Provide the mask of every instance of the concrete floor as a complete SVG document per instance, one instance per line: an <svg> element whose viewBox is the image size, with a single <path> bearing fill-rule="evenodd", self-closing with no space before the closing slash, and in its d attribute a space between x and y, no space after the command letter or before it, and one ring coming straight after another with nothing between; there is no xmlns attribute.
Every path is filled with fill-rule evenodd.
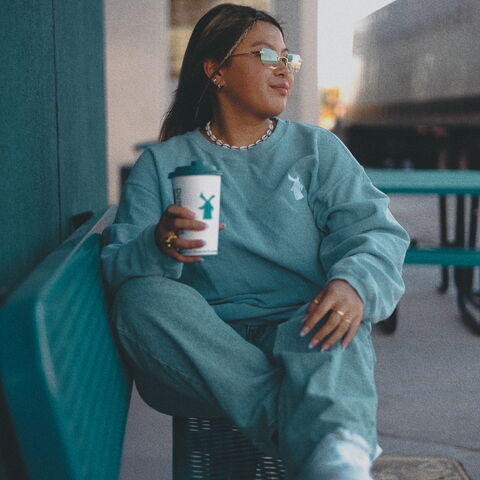
<svg viewBox="0 0 480 480"><path fill-rule="evenodd" d="M471 333L462 322L457 310L453 287L444 295L437 294L436 288L439 283L439 269L435 267L405 266L406 293L399 304L399 325L394 335L387 335L375 326L373 338L377 353L376 375L379 398L378 420L379 442L387 455L439 455L453 457L462 462L472 480L480 480L480 377L478 370L480 355L480 336ZM121 480L171 480L171 418L149 409L134 391L128 422L121 476ZM436 199L428 197L393 197L391 209L395 216L420 243L434 243L438 237Z"/></svg>

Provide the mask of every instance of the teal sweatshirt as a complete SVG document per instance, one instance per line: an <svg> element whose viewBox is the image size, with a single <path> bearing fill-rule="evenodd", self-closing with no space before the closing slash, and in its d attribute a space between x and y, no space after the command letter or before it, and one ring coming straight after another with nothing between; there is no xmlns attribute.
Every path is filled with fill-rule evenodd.
<svg viewBox="0 0 480 480"><path fill-rule="evenodd" d="M364 321L377 322L390 316L404 290L401 270L409 239L407 233L394 219L388 208L389 198L374 187L362 168L340 140L334 134L315 126L278 119L278 125L271 136L251 149L238 151L212 144L197 130L173 138L147 149L136 162L124 187L115 223L104 231L102 257L105 277L113 293L131 277L159 275L170 277L188 285L200 292L221 318L228 322L242 321L249 324L286 319L303 304L310 302L325 284L334 279L344 279L356 290L365 304ZM219 255L205 256L203 262L184 264L167 257L155 244L154 231L163 211L174 202L171 182L167 175L177 167L190 164L193 159L214 165L223 172L220 219L227 227L219 233Z"/></svg>

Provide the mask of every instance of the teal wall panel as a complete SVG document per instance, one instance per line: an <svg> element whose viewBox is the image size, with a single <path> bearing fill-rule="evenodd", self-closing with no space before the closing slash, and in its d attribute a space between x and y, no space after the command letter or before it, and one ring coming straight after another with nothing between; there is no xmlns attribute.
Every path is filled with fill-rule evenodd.
<svg viewBox="0 0 480 480"><path fill-rule="evenodd" d="M1 168L0 181L1 204L0 211L0 287L7 288L14 284L60 242L57 161L57 140L55 79L52 5L50 0L2 2L0 21L0 161Z"/></svg>
<svg viewBox="0 0 480 480"><path fill-rule="evenodd" d="M103 4L97 0L54 0L55 35L59 136L59 160L61 212L61 233L63 238L70 233L70 217L89 210L96 212L107 204L105 149L105 125L103 50Z"/></svg>
<svg viewBox="0 0 480 480"><path fill-rule="evenodd" d="M107 206L107 183L106 179L103 44L103 18L102 3L97 0L19 0L2 3L0 18L0 179L0 296L11 290L51 251L71 232L71 216L90 210L96 213Z"/></svg>

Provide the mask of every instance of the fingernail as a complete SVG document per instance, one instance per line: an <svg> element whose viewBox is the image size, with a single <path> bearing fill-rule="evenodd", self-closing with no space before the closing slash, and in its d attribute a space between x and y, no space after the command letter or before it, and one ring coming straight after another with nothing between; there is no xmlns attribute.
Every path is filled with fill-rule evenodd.
<svg viewBox="0 0 480 480"><path fill-rule="evenodd" d="M315 347L319 342L318 340L312 340L309 345L309 347L308 345L309 349L311 349Z"/></svg>
<svg viewBox="0 0 480 480"><path fill-rule="evenodd" d="M323 345L321 349L321 351L325 352L325 351L329 350L330 346L328 345Z"/></svg>
<svg viewBox="0 0 480 480"><path fill-rule="evenodd" d="M349 344L343 344L342 346L342 350L345 351L347 349L348 345Z"/></svg>
<svg viewBox="0 0 480 480"><path fill-rule="evenodd" d="M300 336L302 337L306 335L310 330L310 328L308 327L304 327L300 332Z"/></svg>

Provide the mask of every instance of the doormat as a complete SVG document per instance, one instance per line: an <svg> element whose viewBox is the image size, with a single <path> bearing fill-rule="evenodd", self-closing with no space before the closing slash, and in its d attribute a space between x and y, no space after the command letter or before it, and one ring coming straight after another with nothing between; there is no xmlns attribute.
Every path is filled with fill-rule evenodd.
<svg viewBox="0 0 480 480"><path fill-rule="evenodd" d="M471 480L460 462L454 459L445 457L421 456L387 456L381 455L374 463L372 470L375 480Z"/></svg>

